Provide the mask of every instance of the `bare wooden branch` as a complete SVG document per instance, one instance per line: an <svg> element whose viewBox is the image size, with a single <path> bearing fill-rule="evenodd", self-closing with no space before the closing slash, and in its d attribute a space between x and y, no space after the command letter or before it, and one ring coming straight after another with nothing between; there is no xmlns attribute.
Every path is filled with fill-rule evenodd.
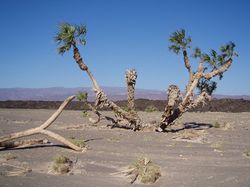
<svg viewBox="0 0 250 187"><path fill-rule="evenodd" d="M168 101L161 119L160 127L156 130L159 131L164 131L166 127L173 124L176 120L178 118L185 112L189 109L192 104L194 104L193 98L194 96L194 90L197 86L199 79L202 77L203 67L202 63L200 63L197 71L193 76L192 74L192 79L188 86L187 87L188 89L182 101L178 103L177 100L179 98L180 92L179 88L176 86L171 85L169 88L168 93ZM179 93L179 94L175 94L178 93Z"/></svg>
<svg viewBox="0 0 250 187"><path fill-rule="evenodd" d="M229 69L232 63L233 62L231 58L224 64L224 65L219 68L214 70L211 72L204 74L203 77L207 79L211 79L212 77L216 77L215 76L223 73Z"/></svg>
<svg viewBox="0 0 250 187"><path fill-rule="evenodd" d="M188 106L188 110L189 109L195 108L201 104L204 106L206 103L212 99L210 95L209 95L204 91L202 92L201 92L199 96Z"/></svg>
<svg viewBox="0 0 250 187"><path fill-rule="evenodd" d="M67 105L69 103L76 97L74 96L70 96L65 100L54 114L45 122L40 126L35 128L30 129L14 133L0 137L0 146L3 146L7 142L12 140L15 139L32 135L39 134L44 134L53 138L66 145L74 150L79 151L83 151L83 149L73 144L69 141L63 137L55 133L48 130L44 130L47 128L55 121L62 112L63 110Z"/></svg>
<svg viewBox="0 0 250 187"><path fill-rule="evenodd" d="M188 91L191 84L193 80L193 74L191 65L189 61L188 54L187 56L187 51L185 50L183 51L184 61L185 67L187 68L189 75L189 79L188 83L186 87L186 91Z"/></svg>

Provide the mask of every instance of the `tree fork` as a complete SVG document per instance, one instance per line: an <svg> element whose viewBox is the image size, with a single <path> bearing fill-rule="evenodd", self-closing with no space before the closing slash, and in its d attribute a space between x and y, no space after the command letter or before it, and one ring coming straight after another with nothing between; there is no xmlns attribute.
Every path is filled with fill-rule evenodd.
<svg viewBox="0 0 250 187"><path fill-rule="evenodd" d="M135 115L131 113L125 111L113 102L109 100L103 91L98 84L96 80L90 71L86 64L85 65L78 49L74 44L73 46L74 48L73 53L74 51L74 56L73 56L76 62L79 66L81 70L86 71L86 72L91 80L92 82L93 89L96 95L96 101L95 106L98 107L102 108L104 106L108 107L115 112L115 114L124 119L128 121L129 123L134 125L135 126L134 130L139 128L140 119L139 119L138 115Z"/></svg>
<svg viewBox="0 0 250 187"><path fill-rule="evenodd" d="M6 147L3 145L7 145L6 142L19 138L34 135L39 134L43 134L55 139L71 148L72 149L76 151L83 151L85 150L81 148L72 143L65 138L60 135L48 130L46 130L58 117L62 112L67 105L76 97L74 96L70 96L64 101L55 113L40 126L35 128L33 128L26 130L18 132L3 136L0 137L0 147Z"/></svg>

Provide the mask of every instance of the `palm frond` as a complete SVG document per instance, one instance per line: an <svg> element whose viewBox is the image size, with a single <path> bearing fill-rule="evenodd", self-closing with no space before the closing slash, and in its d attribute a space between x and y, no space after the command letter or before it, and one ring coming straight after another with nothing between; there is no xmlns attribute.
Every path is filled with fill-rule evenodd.
<svg viewBox="0 0 250 187"><path fill-rule="evenodd" d="M195 58L201 58L202 54L201 49L197 47L194 49L193 55L191 55Z"/></svg>
<svg viewBox="0 0 250 187"><path fill-rule="evenodd" d="M68 46L62 46L57 49L59 54L63 55L64 53L70 49Z"/></svg>
<svg viewBox="0 0 250 187"><path fill-rule="evenodd" d="M211 59L209 55L205 53L201 55L203 56L201 58L203 63L204 62L210 63Z"/></svg>
<svg viewBox="0 0 250 187"><path fill-rule="evenodd" d="M175 52L173 53L179 54L181 48L180 47L175 45L171 45L170 47L169 45L169 50Z"/></svg>
<svg viewBox="0 0 250 187"><path fill-rule="evenodd" d="M57 34L54 38L55 41L59 46L58 50L59 54L62 54L69 50L73 46L71 45L75 45L78 43L84 45L86 44L85 36L87 31L86 28L87 27L83 25L77 26L79 25L74 25L67 23L63 23L59 26L59 30Z"/></svg>
<svg viewBox="0 0 250 187"><path fill-rule="evenodd" d="M221 49L222 55L223 55L227 57L228 59L233 57L235 56L237 57L238 55L236 51L235 53L235 48L236 46L231 40L228 44L221 46L220 51Z"/></svg>
<svg viewBox="0 0 250 187"><path fill-rule="evenodd" d="M190 48L190 44L192 40L191 37L186 37L186 33L184 29L179 29L181 30L178 30L172 33L172 34L169 39L169 40L172 44L173 45L177 46L178 48L183 49ZM172 48L171 46L170 48Z"/></svg>
<svg viewBox="0 0 250 187"><path fill-rule="evenodd" d="M217 59L217 52L215 50L211 49L210 52L210 54L213 59Z"/></svg>

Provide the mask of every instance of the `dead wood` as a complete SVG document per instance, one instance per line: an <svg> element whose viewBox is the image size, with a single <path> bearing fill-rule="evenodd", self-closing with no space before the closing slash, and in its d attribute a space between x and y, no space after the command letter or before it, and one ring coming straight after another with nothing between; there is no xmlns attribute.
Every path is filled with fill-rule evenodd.
<svg viewBox="0 0 250 187"><path fill-rule="evenodd" d="M188 83L186 87L186 91L185 95L180 102L180 92L178 87L174 85L169 86L168 92L167 93L168 97L168 101L165 108L159 127L161 127L156 130L159 131L164 131L167 126L172 125L173 125L176 120L180 117L181 117L183 113L200 105L200 104L204 105L209 101L211 100L211 96L205 91L207 90L201 90L201 91L197 97L195 97L194 92L197 87L198 83L202 78L208 80L214 77L222 74L226 71L228 70L232 63L232 59L231 58L225 62L225 64L218 68L213 70L212 71L208 73L204 73L205 69L202 62L200 62L196 72L192 73L191 65L190 65L186 50L183 51L184 59L184 63L189 73L189 79Z"/></svg>
<svg viewBox="0 0 250 187"><path fill-rule="evenodd" d="M46 130L58 117L62 112L63 110L67 105L69 103L76 97L74 96L70 96L65 100L54 114L45 122L40 126L35 128L33 128L26 130L18 132L3 136L0 137L0 147L6 147L3 145L7 145L6 141L7 142L18 138L39 134L43 134L55 139L71 148L72 149L76 151L83 151L83 149L75 145L60 135L48 130Z"/></svg>
<svg viewBox="0 0 250 187"><path fill-rule="evenodd" d="M128 112L124 110L113 102L108 99L106 95L103 91L98 84L96 80L83 60L78 49L75 44L73 45L74 49L74 56L73 56L80 69L86 72L90 79L92 83L92 88L96 95L95 108L96 108L95 111L98 108L107 107L111 109L115 114L118 118L121 118L129 122L130 125L134 125L136 127L135 130L139 128L140 120L138 116L133 113ZM94 122L98 123L100 118L96 121L94 121ZM96 113L98 117L100 115Z"/></svg>

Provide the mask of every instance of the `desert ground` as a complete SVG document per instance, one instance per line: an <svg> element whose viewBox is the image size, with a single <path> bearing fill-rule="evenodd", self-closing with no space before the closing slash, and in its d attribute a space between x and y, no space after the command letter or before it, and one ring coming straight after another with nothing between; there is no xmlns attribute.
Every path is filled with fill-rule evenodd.
<svg viewBox="0 0 250 187"><path fill-rule="evenodd" d="M67 110L48 128L66 137L83 138L88 146L88 151L82 153L76 152L51 139L49 144L24 148L6 149L0 149L0 186L23 186L27 187L36 186L70 187L79 186L118 186L144 186L146 185L137 182L130 184L129 178L118 172L140 157L148 157L161 168L161 177L154 183L146 186L197 187L206 186L246 187L250 185L250 157L245 153L250 150L250 113L194 112L184 114L182 118L178 121L178 125L171 132L163 133L153 132L149 129L144 131L134 132L130 130L118 128L109 128L109 122L103 120L96 125L92 125L87 119L83 117L81 111L75 111ZM0 136L41 125L55 110L37 109L0 109ZM70 158L74 163L73 167L70 174L56 175L51 171L51 167L53 159L56 155L64 155ZM160 119L161 113L157 112L145 113L147 112L139 112L139 114L145 122L153 123ZM6 159L5 155L9 153L15 156L13 159ZM111 112L103 112L107 115L111 115ZM41 137L40 134L34 137Z"/></svg>

